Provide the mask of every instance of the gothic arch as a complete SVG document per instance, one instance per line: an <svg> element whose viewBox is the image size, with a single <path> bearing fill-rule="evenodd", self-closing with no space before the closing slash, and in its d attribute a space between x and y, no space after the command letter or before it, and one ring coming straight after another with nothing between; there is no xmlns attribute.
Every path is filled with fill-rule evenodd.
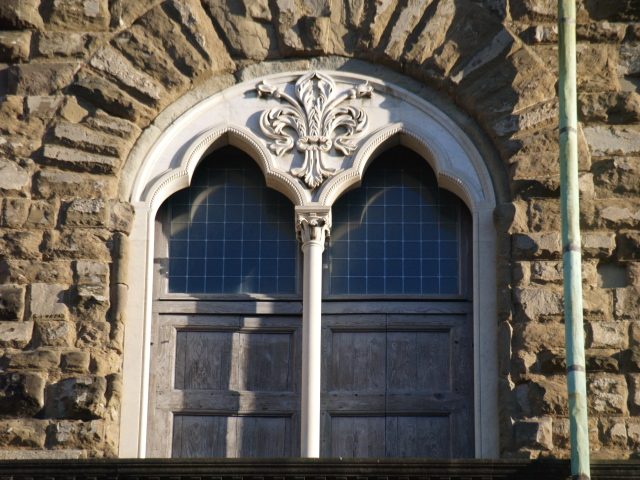
<svg viewBox="0 0 640 480"><path fill-rule="evenodd" d="M491 178L484 160L465 133L439 109L401 88L372 77L334 71L320 73L334 80L337 91L344 91L364 83L372 87L373 95L362 102L352 98L345 104L368 115L369 127L353 137L355 148L350 156L333 155L328 161L341 166L338 172L329 176L316 188L310 188L303 179L293 174L294 166L302 162L303 153L291 149L289 156L278 156L258 127L258 118L267 108L280 105L278 98L260 99L255 88L263 82L287 89L307 72L287 72L244 82L203 100L185 111L164 129L145 152L133 150L128 163L137 166L127 192L128 200L137 208L131 239L132 247L130 261L131 297L146 300L129 303L124 360L124 394L122 424L139 426L136 432L121 430L120 456L145 456L145 441L150 330L151 274L153 266L154 220L158 207L172 193L189 185L196 165L206 154L226 144L235 145L251 155L260 166L269 185L287 195L293 203L305 209L326 208L343 192L357 185L371 159L388 147L400 143L418 152L430 163L437 175L439 184L459 195L468 205L473 217L474 272L482 272L482 281L474 281L474 308L476 452L479 457L497 457L499 453L497 391L496 305L495 233L492 223L492 213L497 203Z"/></svg>

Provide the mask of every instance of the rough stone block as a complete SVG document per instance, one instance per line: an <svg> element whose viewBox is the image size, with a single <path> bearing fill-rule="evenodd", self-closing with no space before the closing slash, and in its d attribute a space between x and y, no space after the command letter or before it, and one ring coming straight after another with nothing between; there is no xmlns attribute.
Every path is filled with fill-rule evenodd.
<svg viewBox="0 0 640 480"><path fill-rule="evenodd" d="M39 375L27 373L14 373L0 372L0 410L4 415L17 416L30 416L34 415L42 409L44 405L44 390L45 382Z"/></svg>
<svg viewBox="0 0 640 480"><path fill-rule="evenodd" d="M6 353L5 358L6 368L11 371L22 370L30 370L45 371L59 368L58 367L60 362L60 354L58 351L46 349L39 349L32 351L14 353L10 355Z"/></svg>
<svg viewBox="0 0 640 480"><path fill-rule="evenodd" d="M48 3L45 8L46 10L45 18L51 31L57 28L66 30L95 31L108 30L110 22L110 16L108 0L56 0L58 1Z"/></svg>
<svg viewBox="0 0 640 480"><path fill-rule="evenodd" d="M24 418L20 419L12 419L0 420L0 447L20 447L35 448L39 449L44 448L46 436L46 428L49 422L45 420L28 419Z"/></svg>
<svg viewBox="0 0 640 480"><path fill-rule="evenodd" d="M104 352L96 350L91 353L90 367L92 372L99 375L107 375L119 373L121 371L122 361L122 357L113 351L108 351Z"/></svg>
<svg viewBox="0 0 640 480"><path fill-rule="evenodd" d="M630 371L636 372L640 372L640 346L634 346L620 353L620 363L625 370Z"/></svg>
<svg viewBox="0 0 640 480"><path fill-rule="evenodd" d="M123 232L129 235L132 227L135 213L135 209L130 203L117 200L110 201L110 206L109 229L113 231Z"/></svg>
<svg viewBox="0 0 640 480"><path fill-rule="evenodd" d="M12 321L8 322L0 321L0 346L21 349L27 346L31 340L33 328L33 322L14 322Z"/></svg>
<svg viewBox="0 0 640 480"><path fill-rule="evenodd" d="M154 111L123 92L121 88L105 79L99 77L87 75L83 73L78 75L78 79L70 88L71 92L85 98L90 102L98 107L111 114L131 121L137 124L142 128L146 127L155 116Z"/></svg>
<svg viewBox="0 0 640 480"><path fill-rule="evenodd" d="M95 449L100 451L104 451L104 441L105 433L104 422L99 420L83 421L78 421L64 420L62 421L54 421L47 429L47 443L54 447L57 447L56 452L60 452L59 448L77 449L78 447L82 448Z"/></svg>
<svg viewBox="0 0 640 480"><path fill-rule="evenodd" d="M627 436L629 441L629 445L631 449L636 449L640 448L640 423L632 421L627 422Z"/></svg>
<svg viewBox="0 0 640 480"><path fill-rule="evenodd" d="M0 190L7 194L14 193L20 193L30 186L31 179L31 175L28 170L22 167L13 161L0 158Z"/></svg>
<svg viewBox="0 0 640 480"><path fill-rule="evenodd" d="M627 347L628 343L628 322L590 322L588 325L588 341L590 345L590 348L614 348L623 349Z"/></svg>
<svg viewBox="0 0 640 480"><path fill-rule="evenodd" d="M552 429L553 421L551 417L540 417L520 420L515 423L514 428L516 443L517 448L529 448L547 450L553 450L552 433Z"/></svg>
<svg viewBox="0 0 640 480"><path fill-rule="evenodd" d="M617 256L620 261L640 260L640 233L631 231L619 234L616 238L616 243L618 247L618 251Z"/></svg>
<svg viewBox="0 0 640 480"><path fill-rule="evenodd" d="M8 89L11 94L20 95L50 95L57 92L71 84L75 71L75 65L69 64L33 64L17 65L10 68L9 75L9 82Z"/></svg>
<svg viewBox="0 0 640 480"><path fill-rule="evenodd" d="M34 177L34 188L36 195L42 198L61 197L100 198L108 198L114 195L116 190L114 178L67 172L53 171L41 171Z"/></svg>
<svg viewBox="0 0 640 480"><path fill-rule="evenodd" d="M566 372L566 355L564 350L543 350L538 355L538 363L540 372L546 374L557 374Z"/></svg>
<svg viewBox="0 0 640 480"><path fill-rule="evenodd" d="M30 51L31 31L0 31L0 62L5 63L16 63L28 60Z"/></svg>
<svg viewBox="0 0 640 480"><path fill-rule="evenodd" d="M23 286L13 285L0 285L0 319L7 320L22 320L25 306L25 289Z"/></svg>
<svg viewBox="0 0 640 480"><path fill-rule="evenodd" d="M80 284L107 284L109 279L109 270L108 265L102 262L84 261L78 261L74 263L79 285Z"/></svg>
<svg viewBox="0 0 640 480"><path fill-rule="evenodd" d="M109 339L109 335L111 328L109 323L105 322L85 322L78 324L77 335L76 348L83 348L93 346L98 347L102 347L108 343Z"/></svg>
<svg viewBox="0 0 640 480"><path fill-rule="evenodd" d="M108 219L108 203L102 199L84 199L80 198L72 201L66 209L65 226L70 227L101 227L106 226Z"/></svg>
<svg viewBox="0 0 640 480"><path fill-rule="evenodd" d="M19 228L23 226L27 219L31 202L29 199L21 198L6 198L3 203L2 218L2 222L3 226L11 228Z"/></svg>
<svg viewBox="0 0 640 480"><path fill-rule="evenodd" d="M579 106L580 120L588 122L592 122L617 124L640 123L640 95L634 92L602 92L593 94L584 94L579 96Z"/></svg>
<svg viewBox="0 0 640 480"><path fill-rule="evenodd" d="M516 289L515 292L517 301L522 308L522 312L527 319L532 320L536 319L539 315L559 315L564 312L563 293L536 288L527 288L523 289Z"/></svg>
<svg viewBox="0 0 640 480"><path fill-rule="evenodd" d="M101 284L80 284L77 288L78 303L86 308L95 305L105 307L109 307L109 290L107 285Z"/></svg>
<svg viewBox="0 0 640 480"><path fill-rule="evenodd" d="M588 372L604 371L617 373L619 370L619 365L618 358L619 350L595 349L590 349L586 351L585 365Z"/></svg>
<svg viewBox="0 0 640 480"><path fill-rule="evenodd" d="M637 416L640 411L640 373L631 373L627 376L629 383L629 401L630 413Z"/></svg>
<svg viewBox="0 0 640 480"><path fill-rule="evenodd" d="M99 34L81 33L69 32L68 30L63 32L37 32L35 39L35 49L34 56L48 58L73 58L82 59L86 58L94 52L102 36Z"/></svg>
<svg viewBox="0 0 640 480"><path fill-rule="evenodd" d="M66 319L68 315L68 308L65 303L66 291L64 285L50 284L41 284L32 284L30 288L30 318L35 319Z"/></svg>
<svg viewBox="0 0 640 480"><path fill-rule="evenodd" d="M559 232L554 232L546 234L535 233L531 234L517 234L513 236L513 248L514 256L524 259L533 258L548 258L553 259L561 257L561 241Z"/></svg>
<svg viewBox="0 0 640 480"><path fill-rule="evenodd" d="M75 329L73 325L68 322L62 321L38 321L35 323L36 339L37 346L55 346L66 347L74 345L75 335Z"/></svg>
<svg viewBox="0 0 640 480"><path fill-rule="evenodd" d="M581 239L583 255L593 258L607 258L611 256L616 247L615 234L583 234Z"/></svg>
<svg viewBox="0 0 640 480"><path fill-rule="evenodd" d="M136 97L146 103L150 103L154 104L161 99L164 90L154 82L144 73L134 68L122 55L108 45L98 50L96 54L91 58L90 62L91 66L98 70L102 71L133 91Z"/></svg>
<svg viewBox="0 0 640 480"><path fill-rule="evenodd" d="M625 288L618 288L614 289L614 305L616 318L625 319L635 319L640 318L640 288L634 286L630 286Z"/></svg>
<svg viewBox="0 0 640 480"><path fill-rule="evenodd" d="M63 262L59 261L53 262L38 262L23 260L13 260L5 259L0 264L0 283L11 283L24 285L34 283L58 283L67 284L72 282L72 276L70 262Z"/></svg>
<svg viewBox="0 0 640 480"><path fill-rule="evenodd" d="M65 379L58 382L53 388L55 391L55 397L54 401L56 413L59 418L65 418L83 420L88 420L100 418L104 415L106 404L105 394L107 386L107 382L106 378L97 376L82 376Z"/></svg>
<svg viewBox="0 0 640 480"><path fill-rule="evenodd" d="M45 145L43 153L43 157L50 163L54 163L63 167L67 167L93 173L115 174L119 169L121 161L119 158L89 153L55 145Z"/></svg>
<svg viewBox="0 0 640 480"><path fill-rule="evenodd" d="M563 281L563 263L554 261L530 262L530 271L529 280L542 284L551 283L561 284ZM582 275L583 281L590 283L595 283L596 275L596 267L594 263L590 262L582 262Z"/></svg>
<svg viewBox="0 0 640 480"><path fill-rule="evenodd" d="M587 398L591 414L628 414L627 403L628 391L625 376L608 373L597 373L588 375L587 388L588 386Z"/></svg>
<svg viewBox="0 0 640 480"><path fill-rule="evenodd" d="M79 259L93 259L97 260L110 261L110 253L107 243L111 237L110 232L99 229L85 229L77 228L71 231L52 232L45 243L44 248L45 253L55 258L76 260Z"/></svg>
<svg viewBox="0 0 640 480"><path fill-rule="evenodd" d="M506 203L498 205L494 210L493 217L494 224L498 233L515 233L525 231L527 230L527 220L526 204L520 201L516 201L511 203Z"/></svg>
<svg viewBox="0 0 640 480"><path fill-rule="evenodd" d="M0 4L0 29L14 30L15 29L41 29L43 26L43 22L39 12L40 0L3 0Z"/></svg>
<svg viewBox="0 0 640 480"><path fill-rule="evenodd" d="M56 199L52 199L47 201L32 201L30 206L29 213L25 226L32 228L49 229L56 228L59 206L59 201Z"/></svg>
<svg viewBox="0 0 640 480"><path fill-rule="evenodd" d="M563 375L550 376L552 377L533 376L529 386L528 398L534 415L544 415L548 414L563 415L568 414L568 406L566 377Z"/></svg>
<svg viewBox="0 0 640 480"><path fill-rule="evenodd" d="M89 352L83 351L71 351L73 352L68 352L62 355L62 359L61 366L64 371L69 372L81 373L85 373L89 370L90 362L90 356Z"/></svg>
<svg viewBox="0 0 640 480"><path fill-rule="evenodd" d="M56 96L32 96L26 97L26 114L31 118L37 118L45 120L51 119L56 113L64 101L64 96L58 95Z"/></svg>
<svg viewBox="0 0 640 480"><path fill-rule="evenodd" d="M564 324L552 322L543 323L528 322L524 323L518 323L513 326L514 344L515 348L534 353L545 350L559 351L565 348L565 329Z"/></svg>
<svg viewBox="0 0 640 480"><path fill-rule="evenodd" d="M631 286L640 287L640 262L628 262L626 270L626 284Z"/></svg>
<svg viewBox="0 0 640 480"><path fill-rule="evenodd" d="M610 199L606 200L602 200L592 205L593 207L587 215L585 209L581 207L583 220L586 225L598 228L620 229L629 228L634 229L640 227L640 204L636 201L617 199ZM589 204L586 201L582 203L588 208Z"/></svg>
<svg viewBox="0 0 640 480"><path fill-rule="evenodd" d="M53 130L53 136L58 143L76 149L107 156L121 157L125 157L131 147L128 143L117 137L92 131L82 126L64 123L56 125Z"/></svg>
<svg viewBox="0 0 640 480"><path fill-rule="evenodd" d="M102 132L109 135L121 138L130 142L135 141L139 136L141 132L140 128L136 125L126 120L108 115L105 111L97 110L93 115L86 118L83 123L92 130Z"/></svg>
<svg viewBox="0 0 640 480"><path fill-rule="evenodd" d="M0 239L0 249L7 257L11 257L19 259L28 259L39 260L43 257L40 248L43 238L43 233L40 231L7 231Z"/></svg>
<svg viewBox="0 0 640 480"><path fill-rule="evenodd" d="M640 154L640 131L636 130L631 127L609 127L596 126L584 128L584 132L591 151L592 155L596 156L615 155L619 156L632 155L636 156Z"/></svg>

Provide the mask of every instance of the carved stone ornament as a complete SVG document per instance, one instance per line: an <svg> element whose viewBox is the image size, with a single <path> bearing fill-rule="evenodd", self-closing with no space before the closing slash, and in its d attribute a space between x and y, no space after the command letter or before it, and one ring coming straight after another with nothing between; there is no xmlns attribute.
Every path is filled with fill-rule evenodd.
<svg viewBox="0 0 640 480"><path fill-rule="evenodd" d="M268 146L278 157L289 151L294 145L294 139L286 128L294 129L299 137L295 143L297 150L305 154L303 167L291 169L291 173L303 179L310 188L315 188L322 184L323 180L335 174L337 170L324 166L322 153L328 153L333 146L345 156L351 154L357 147L353 137L364 132L367 128L368 120L367 114L360 108L353 106L342 107L338 105L345 100L372 96L373 87L366 82L349 89L339 94L334 94L336 84L328 75L315 71L301 76L295 84L295 92L297 100L286 93L281 88L270 85L264 81L256 87L259 96L271 97L286 101L289 105L265 110L260 117L260 129L265 136L274 141ZM332 135L339 126L346 131L332 139Z"/></svg>
<svg viewBox="0 0 640 480"><path fill-rule="evenodd" d="M324 246L325 240L330 236L331 221L330 216L326 214L320 215L313 213L309 213L307 214L297 214L296 229L297 237L298 241L304 245L313 242Z"/></svg>

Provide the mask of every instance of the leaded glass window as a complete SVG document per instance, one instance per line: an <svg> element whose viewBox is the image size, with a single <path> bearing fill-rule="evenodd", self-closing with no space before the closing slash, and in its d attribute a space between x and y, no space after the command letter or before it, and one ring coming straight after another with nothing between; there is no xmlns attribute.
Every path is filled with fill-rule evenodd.
<svg viewBox="0 0 640 480"><path fill-rule="evenodd" d="M455 295L460 293L460 225L461 209L466 208L455 194L438 187L434 172L423 158L405 147L396 147L381 155L367 170L360 187L348 192L336 201L332 207L333 223L330 241L330 291L331 295L356 294Z"/></svg>
<svg viewBox="0 0 640 480"><path fill-rule="evenodd" d="M284 195L267 187L261 169L247 154L231 147L225 147L203 161L194 173L191 186L171 196L166 204L169 221L168 240L169 244L168 293L246 294L250 293L271 294L295 294L297 290L296 277L296 264L298 245L295 237L293 205Z"/></svg>

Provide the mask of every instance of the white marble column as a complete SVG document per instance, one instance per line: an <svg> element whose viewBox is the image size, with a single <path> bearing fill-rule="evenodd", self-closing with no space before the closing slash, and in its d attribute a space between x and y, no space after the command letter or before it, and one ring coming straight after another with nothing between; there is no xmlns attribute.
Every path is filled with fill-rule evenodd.
<svg viewBox="0 0 640 480"><path fill-rule="evenodd" d="M321 381L321 313L322 291L322 255L326 238L328 238L331 225L330 207L296 207L296 229L298 239L301 243L304 257L303 284L302 366L301 423L301 458L317 458L320 454L320 403Z"/></svg>

